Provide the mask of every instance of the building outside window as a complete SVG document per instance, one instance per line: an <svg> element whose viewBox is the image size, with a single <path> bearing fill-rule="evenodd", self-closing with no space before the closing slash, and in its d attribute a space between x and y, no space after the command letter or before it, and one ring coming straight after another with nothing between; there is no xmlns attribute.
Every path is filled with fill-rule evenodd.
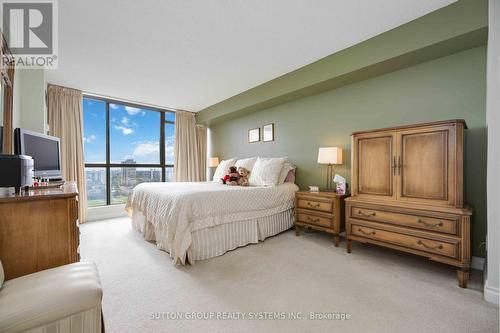
<svg viewBox="0 0 500 333"><path fill-rule="evenodd" d="M174 158L173 154L174 144L175 113L168 110L159 109L90 96L85 96L83 100L84 142L84 152L88 206L90 207L125 203L130 192L138 184L145 182L151 182L172 181Z"/></svg>

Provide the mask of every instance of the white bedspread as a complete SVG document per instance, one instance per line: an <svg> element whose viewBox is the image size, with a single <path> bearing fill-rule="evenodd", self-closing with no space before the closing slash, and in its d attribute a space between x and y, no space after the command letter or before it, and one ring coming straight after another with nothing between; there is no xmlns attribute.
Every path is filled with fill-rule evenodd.
<svg viewBox="0 0 500 333"><path fill-rule="evenodd" d="M155 230L157 246L169 252L175 263L179 262L185 264L187 251L192 242L191 232L201 229L238 220L254 219L278 213L294 207L294 193L299 189L294 183L286 183L274 187L248 186L250 187L231 186L210 182L174 182L172 183L144 183L137 185L129 196L126 208L129 212L133 209L137 209L141 211L149 222L153 224Z"/></svg>

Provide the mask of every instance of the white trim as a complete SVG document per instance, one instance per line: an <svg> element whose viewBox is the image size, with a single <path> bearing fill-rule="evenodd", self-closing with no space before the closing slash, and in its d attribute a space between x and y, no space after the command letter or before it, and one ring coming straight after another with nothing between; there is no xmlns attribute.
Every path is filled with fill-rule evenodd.
<svg viewBox="0 0 500 333"><path fill-rule="evenodd" d="M484 271L484 267L485 259L481 257L474 257L473 255L471 263L471 268L477 270Z"/></svg>
<svg viewBox="0 0 500 333"><path fill-rule="evenodd" d="M100 220L127 216L127 213L125 211L125 204L121 204L117 205L104 206L96 207L92 207L87 209L87 220L88 222L92 221L96 221Z"/></svg>
<svg viewBox="0 0 500 333"><path fill-rule="evenodd" d="M484 293L484 299L487 301L498 305L500 300L500 293L498 288L491 287L488 285L488 281L485 282Z"/></svg>
<svg viewBox="0 0 500 333"><path fill-rule="evenodd" d="M484 298L493 303L499 304L500 266L499 267L500 260L499 256L500 250L499 244L500 226L500 207L498 204L500 197L500 177L498 170L500 167L500 147L498 143L500 140L500 114L498 111L500 107L500 77L496 76L500 73L500 64L497 59L500 55L500 1L496 0L489 0L488 17L488 25L489 31L488 36L486 80L487 78L486 105L487 152L487 177L486 181L487 185L487 233L486 237L487 267L485 273L485 277Z"/></svg>

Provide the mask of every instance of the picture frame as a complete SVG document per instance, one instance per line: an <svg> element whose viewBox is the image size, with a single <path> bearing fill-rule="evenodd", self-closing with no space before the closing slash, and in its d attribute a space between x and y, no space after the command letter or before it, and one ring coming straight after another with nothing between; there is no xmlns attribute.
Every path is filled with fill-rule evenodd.
<svg viewBox="0 0 500 333"><path fill-rule="evenodd" d="M260 128L254 128L248 130L248 142L251 143L259 142L260 140Z"/></svg>
<svg viewBox="0 0 500 333"><path fill-rule="evenodd" d="M263 142L269 142L274 141L274 123L269 124L265 125L262 128L263 138Z"/></svg>

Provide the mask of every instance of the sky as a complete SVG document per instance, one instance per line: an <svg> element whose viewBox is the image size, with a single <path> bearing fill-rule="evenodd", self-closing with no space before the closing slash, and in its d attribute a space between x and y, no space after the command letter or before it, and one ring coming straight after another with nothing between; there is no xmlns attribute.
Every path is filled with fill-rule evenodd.
<svg viewBox="0 0 500 333"><path fill-rule="evenodd" d="M128 159L133 159L138 163L160 163L159 149L160 129L160 113L155 111L110 103L110 163L120 163ZM84 154L86 163L106 163L106 102L99 100L83 98L84 128ZM166 158L166 164L173 164L174 124L165 124ZM166 113L166 120L175 120L175 114Z"/></svg>

